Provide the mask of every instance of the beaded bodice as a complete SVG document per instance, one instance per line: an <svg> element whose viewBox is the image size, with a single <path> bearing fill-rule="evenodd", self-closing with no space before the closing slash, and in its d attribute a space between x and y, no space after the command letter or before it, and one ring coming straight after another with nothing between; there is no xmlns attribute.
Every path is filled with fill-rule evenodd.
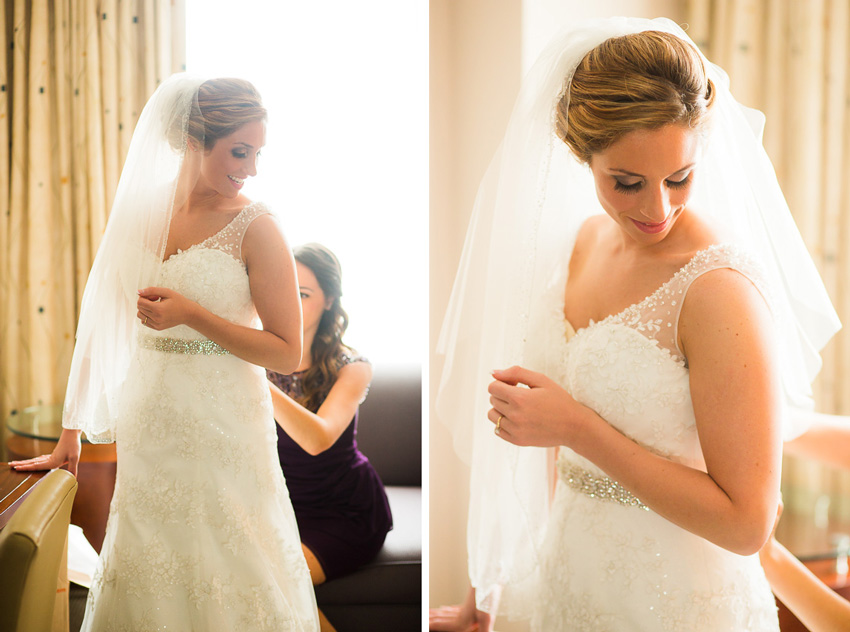
<svg viewBox="0 0 850 632"><path fill-rule="evenodd" d="M631 631L636 630L757 630L761 632L778 630L774 601L756 556L745 557L730 552L668 521L593 464L566 447L560 447L557 460L558 481L550 509L548 528L538 556L540 562L533 630ZM676 344L676 333L682 305L694 280L715 269L730 268L745 276L767 297L759 268L745 253L730 245L719 245L700 252L651 295L622 311L575 332L564 319L563 300L552 312L552 333L565 333L550 351L562 354L551 374L580 402L592 408L612 426L650 450L672 461L705 471L691 396L687 359ZM557 290L563 298L563 282Z"/></svg>
<svg viewBox="0 0 850 632"><path fill-rule="evenodd" d="M669 280L650 295L620 312L609 316L597 323L592 322L587 328L603 324L621 324L633 329L658 344L660 348L668 350L674 360L687 364L687 359L678 347L678 322L685 296L691 284L703 274L719 268L731 268L740 272L754 283L763 294L766 292L760 269L754 260L747 254L735 246L726 244L712 246L699 252Z"/></svg>
<svg viewBox="0 0 850 632"><path fill-rule="evenodd" d="M254 322L256 315L250 291L249 281L241 250L244 236L252 221L261 215L270 213L269 209L261 203L252 203L245 207L219 232L185 250L180 250L162 263L159 285L175 290L213 313L232 322L248 326ZM178 339L200 339L203 335L185 325L180 325L160 332L146 331L146 335Z"/></svg>
<svg viewBox="0 0 850 632"><path fill-rule="evenodd" d="M565 331L561 383L578 401L592 408L614 427L656 453L700 469L704 468L690 395L687 359L677 345L678 322L683 302L692 283L705 273L722 268L731 268L746 276L766 295L759 267L746 253L732 245L717 245L699 252L667 282L646 298L622 311L574 332L561 311L559 315ZM568 449L562 449L559 459L601 475L600 470ZM569 467L559 463L559 470L562 474Z"/></svg>

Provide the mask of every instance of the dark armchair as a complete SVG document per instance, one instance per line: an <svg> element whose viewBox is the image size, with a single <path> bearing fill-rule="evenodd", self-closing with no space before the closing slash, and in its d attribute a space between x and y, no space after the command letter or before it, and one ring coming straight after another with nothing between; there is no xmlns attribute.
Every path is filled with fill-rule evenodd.
<svg viewBox="0 0 850 632"><path fill-rule="evenodd" d="M361 406L357 445L370 460L385 484L393 515L394 527L388 534L383 548L374 561L352 574L318 586L316 592L319 606L338 632L373 632L377 630L421 630L422 493L421 489L421 370L419 366L376 366L369 395Z"/></svg>

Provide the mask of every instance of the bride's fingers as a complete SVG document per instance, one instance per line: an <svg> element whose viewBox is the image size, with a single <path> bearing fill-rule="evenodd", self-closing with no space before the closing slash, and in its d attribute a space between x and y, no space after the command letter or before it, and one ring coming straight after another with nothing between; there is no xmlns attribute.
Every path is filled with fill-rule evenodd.
<svg viewBox="0 0 850 632"><path fill-rule="evenodd" d="M25 460L8 462L11 467L17 471L37 471L47 469L52 469L53 465L52 455L41 455L41 456Z"/></svg>
<svg viewBox="0 0 850 632"><path fill-rule="evenodd" d="M491 408L489 411L487 416L489 421L495 425L494 431L498 437L511 443L515 443L509 429L505 427L507 423L509 427L511 423L507 416L501 413L496 408Z"/></svg>
<svg viewBox="0 0 850 632"><path fill-rule="evenodd" d="M508 401L495 396L491 395L489 399L490 403L493 408L501 411L505 413L509 412L512 404Z"/></svg>

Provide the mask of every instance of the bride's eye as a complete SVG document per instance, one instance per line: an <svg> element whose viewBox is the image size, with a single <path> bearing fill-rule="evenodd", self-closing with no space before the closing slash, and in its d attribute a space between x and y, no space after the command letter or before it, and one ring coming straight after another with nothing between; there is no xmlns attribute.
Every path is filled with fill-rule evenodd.
<svg viewBox="0 0 850 632"><path fill-rule="evenodd" d="M247 153L243 151L239 150L234 150L233 149L232 154L235 158L242 159L243 159L247 157Z"/></svg>
<svg viewBox="0 0 850 632"><path fill-rule="evenodd" d="M614 189L619 192L624 193L637 193L641 189L643 185L643 181L639 181L632 183L625 183L616 178L615 179Z"/></svg>
<svg viewBox="0 0 850 632"><path fill-rule="evenodd" d="M691 174L687 174L689 175L684 178L678 181L668 180L666 182L668 187L675 189L679 189L684 188L690 183L691 179Z"/></svg>

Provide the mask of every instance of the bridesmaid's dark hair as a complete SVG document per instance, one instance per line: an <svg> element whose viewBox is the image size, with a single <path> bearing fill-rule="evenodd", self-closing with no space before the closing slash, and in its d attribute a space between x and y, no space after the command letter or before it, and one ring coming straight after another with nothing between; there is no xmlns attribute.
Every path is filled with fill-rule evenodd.
<svg viewBox="0 0 850 632"><path fill-rule="evenodd" d="M317 243L310 243L294 248L294 259L311 270L326 298L332 300L331 305L322 316L310 350L311 364L302 377L303 395L297 402L315 413L324 400L335 382L342 364L340 360L341 356L353 350L341 341L349 322L347 314L341 305L340 299L342 295L341 278L341 268L337 257L326 247Z"/></svg>

